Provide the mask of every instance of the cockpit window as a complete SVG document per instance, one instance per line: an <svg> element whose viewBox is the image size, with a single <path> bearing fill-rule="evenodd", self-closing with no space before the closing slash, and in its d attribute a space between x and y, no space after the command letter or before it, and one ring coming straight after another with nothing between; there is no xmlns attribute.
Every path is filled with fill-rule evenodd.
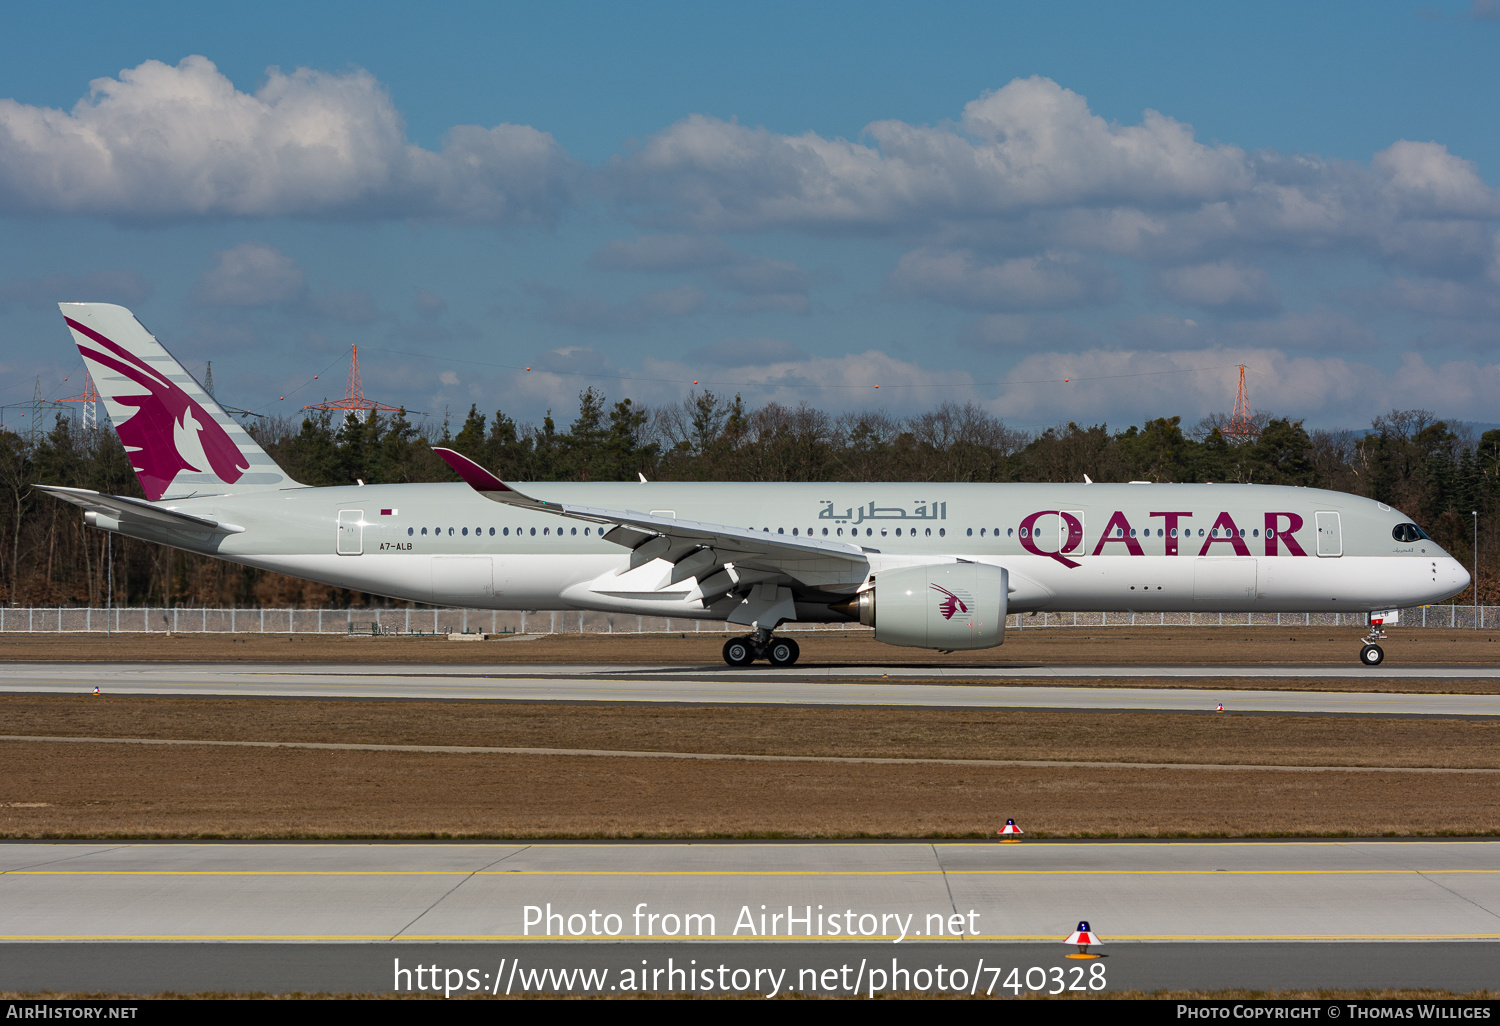
<svg viewBox="0 0 1500 1026"><path fill-rule="evenodd" d="M1413 523L1406 523L1395 526L1392 532L1393 538L1399 542L1410 543L1423 539L1430 539L1426 532Z"/></svg>

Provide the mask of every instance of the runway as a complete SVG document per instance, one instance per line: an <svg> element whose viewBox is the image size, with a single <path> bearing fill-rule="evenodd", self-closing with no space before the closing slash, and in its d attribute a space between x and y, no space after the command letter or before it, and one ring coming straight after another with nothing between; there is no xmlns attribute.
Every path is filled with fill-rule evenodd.
<svg viewBox="0 0 1500 1026"><path fill-rule="evenodd" d="M286 978L289 943L301 972L322 965L331 988L390 977L392 952L449 963L466 960L490 973L500 958L526 957L534 965L628 964L670 957L742 964L902 959L906 963L1065 965L1061 941L1082 918L1102 937L1114 986L1295 986L1428 985L1461 990L1493 985L1500 928L1500 842L1324 842L921 844L0 844L0 989L33 990L43 983L146 988L167 972L177 989L194 989L179 970L198 964L210 986L226 971L253 990Z"/></svg>
<svg viewBox="0 0 1500 1026"><path fill-rule="evenodd" d="M629 703L758 704L1207 712L1221 704L1229 712L1431 716L1500 716L1500 694L1479 695L1230 689L1212 687L1212 676L1297 678L1319 672L1332 676L1338 667L1117 667L1037 667L1033 677L1088 678L1137 677L1154 673L1186 679L1189 672L1206 682L1200 688L1076 687L971 683L986 674L1005 681L1021 676L1013 669L961 670L965 683L943 683L930 668L904 670L902 676L922 676L923 683L894 677L881 682L876 671L843 669L852 677L767 671L763 673L689 671L638 666L568 667L535 666L484 673L450 666L275 664L154 664L0 663L0 693L84 694L98 686L104 695L202 695L258 697L476 700ZM1500 677L1500 669L1440 668L1448 680ZM1342 676L1359 677L1372 673L1356 666ZM1423 679L1432 679L1440 670L1426 667ZM1417 677L1412 668L1402 668L1404 677Z"/></svg>

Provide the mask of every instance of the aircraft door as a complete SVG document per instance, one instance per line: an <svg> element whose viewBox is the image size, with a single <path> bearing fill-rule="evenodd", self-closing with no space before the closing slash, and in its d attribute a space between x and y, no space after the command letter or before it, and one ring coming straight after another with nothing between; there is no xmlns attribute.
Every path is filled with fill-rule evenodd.
<svg viewBox="0 0 1500 1026"><path fill-rule="evenodd" d="M1322 511L1314 513L1317 532L1316 550L1318 557L1337 557L1342 555L1341 518L1339 512Z"/></svg>
<svg viewBox="0 0 1500 1026"><path fill-rule="evenodd" d="M1084 538L1086 530L1085 512L1080 510L1062 511L1063 529L1059 544L1061 555L1080 556L1087 554Z"/></svg>
<svg viewBox="0 0 1500 1026"><path fill-rule="evenodd" d="M337 552L341 555L361 555L363 550L362 541L364 523L362 510L340 510L338 517Z"/></svg>

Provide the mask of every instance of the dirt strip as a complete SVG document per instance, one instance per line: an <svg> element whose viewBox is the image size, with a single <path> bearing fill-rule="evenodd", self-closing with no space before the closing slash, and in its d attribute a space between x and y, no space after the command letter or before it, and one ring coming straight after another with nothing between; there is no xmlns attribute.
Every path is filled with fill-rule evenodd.
<svg viewBox="0 0 1500 1026"><path fill-rule="evenodd" d="M1500 721L1462 718L1376 718L1275 715L757 706L628 705L113 696L0 696L0 728L10 735L244 741L857 758L1155 763L1381 767L1500 768Z"/></svg>
<svg viewBox="0 0 1500 1026"><path fill-rule="evenodd" d="M795 762L897 765L940 765L1077 769L1164 769L1194 771L1258 770L1284 772L1362 772L1440 774L1500 774L1498 768L1445 768L1429 767L1277 765L1257 764L1146 763L1083 761L893 758L688 753L575 749L397 745L297 742L81 737L59 737L0 735L0 742L21 742L265 748L282 748L339 751L416 752L432 754L574 756L579 757L673 759L754 762Z"/></svg>
<svg viewBox="0 0 1500 1026"><path fill-rule="evenodd" d="M44 838L717 838L985 837L1011 816L1033 837L1482 835L1500 833L1500 792L1489 775L1368 772L1291 773L1244 769L1215 771L773 762L752 764L679 759L437 754L430 753L0 742L0 777L9 800L0 811L0 836Z"/></svg>

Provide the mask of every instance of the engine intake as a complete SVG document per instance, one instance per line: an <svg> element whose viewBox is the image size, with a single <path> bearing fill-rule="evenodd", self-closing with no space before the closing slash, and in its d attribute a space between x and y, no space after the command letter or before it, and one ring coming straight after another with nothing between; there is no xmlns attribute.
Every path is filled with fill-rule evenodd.
<svg viewBox="0 0 1500 1026"><path fill-rule="evenodd" d="M876 640L890 645L948 650L989 648L1003 644L1008 592L1008 573L1005 568L975 563L945 563L904 568L878 572L872 586L848 602L833 608L875 629Z"/></svg>

